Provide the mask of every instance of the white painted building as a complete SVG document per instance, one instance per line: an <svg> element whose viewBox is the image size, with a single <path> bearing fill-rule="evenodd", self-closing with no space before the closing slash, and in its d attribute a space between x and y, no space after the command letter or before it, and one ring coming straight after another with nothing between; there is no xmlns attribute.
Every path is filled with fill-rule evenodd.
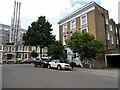
<svg viewBox="0 0 120 90"><path fill-rule="evenodd" d="M7 62L5 61L10 62L8 61L16 62L16 61L18 58L19 56L19 60L23 60L31 57L30 54L34 49L39 55L38 57L40 57L40 47L37 47L37 48L33 46L17 46L17 47L14 45L0 45L0 63ZM42 51L42 57L48 56L47 55L47 48L43 48ZM9 54L13 56L11 59L7 59L7 55Z"/></svg>

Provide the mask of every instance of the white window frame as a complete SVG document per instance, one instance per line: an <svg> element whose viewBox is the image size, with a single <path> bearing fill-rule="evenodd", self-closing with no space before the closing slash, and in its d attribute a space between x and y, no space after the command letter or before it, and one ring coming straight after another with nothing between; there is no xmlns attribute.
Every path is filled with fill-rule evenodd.
<svg viewBox="0 0 120 90"><path fill-rule="evenodd" d="M118 33L118 28L116 26L116 33Z"/></svg>
<svg viewBox="0 0 120 90"><path fill-rule="evenodd" d="M63 25L63 31L64 35L67 34L67 23Z"/></svg>
<svg viewBox="0 0 120 90"><path fill-rule="evenodd" d="M88 27L84 27L86 28L82 28L81 31L81 32L86 29L86 32L88 32Z"/></svg>
<svg viewBox="0 0 120 90"><path fill-rule="evenodd" d="M34 46L32 46L32 52L33 50L36 51L36 47Z"/></svg>
<svg viewBox="0 0 120 90"><path fill-rule="evenodd" d="M70 21L70 31L73 31L73 33L76 29L76 19L74 19Z"/></svg>
<svg viewBox="0 0 120 90"><path fill-rule="evenodd" d="M110 35L108 31L107 34L107 40L110 40Z"/></svg>
<svg viewBox="0 0 120 90"><path fill-rule="evenodd" d="M81 24L80 26L82 26L87 25L88 21L87 20L87 14L83 14L85 15L80 16L80 20ZM86 20L86 23L84 25L82 19L84 16Z"/></svg>
<svg viewBox="0 0 120 90"><path fill-rule="evenodd" d="M28 54L26 52L24 55L24 59L27 59L28 57ZM25 57L26 55L27 57Z"/></svg>
<svg viewBox="0 0 120 90"><path fill-rule="evenodd" d="M11 47L5 47L5 51L8 52L9 52L10 48Z"/></svg>
<svg viewBox="0 0 120 90"><path fill-rule="evenodd" d="M15 52L15 48L13 47L11 47L11 52Z"/></svg>
<svg viewBox="0 0 120 90"><path fill-rule="evenodd" d="M37 51L39 52L40 51L40 47L37 47Z"/></svg>
<svg viewBox="0 0 120 90"><path fill-rule="evenodd" d="M113 31L113 28L111 24L110 27L110 31Z"/></svg>
<svg viewBox="0 0 120 90"><path fill-rule="evenodd" d="M111 40L111 44L114 44L114 39L112 35Z"/></svg>
<svg viewBox="0 0 120 90"><path fill-rule="evenodd" d="M106 15L105 18L106 24L108 24L108 17Z"/></svg>
<svg viewBox="0 0 120 90"><path fill-rule="evenodd" d="M118 29L119 31L119 35L120 33L120 28Z"/></svg>
<svg viewBox="0 0 120 90"><path fill-rule="evenodd" d="M63 26L63 45L66 45L65 41L67 38L67 24L66 22ZM66 34L66 39L65 37Z"/></svg>
<svg viewBox="0 0 120 90"><path fill-rule="evenodd" d="M27 51L27 46L24 46L24 51Z"/></svg>

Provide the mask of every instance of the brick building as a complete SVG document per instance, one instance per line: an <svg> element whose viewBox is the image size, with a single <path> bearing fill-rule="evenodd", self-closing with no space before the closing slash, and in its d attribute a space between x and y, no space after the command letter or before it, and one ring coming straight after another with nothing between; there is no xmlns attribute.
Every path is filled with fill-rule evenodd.
<svg viewBox="0 0 120 90"><path fill-rule="evenodd" d="M116 26L115 22L111 19L109 19L109 14L108 10L105 9L96 3L95 2L91 2L86 5L73 12L62 19L58 22L59 26L59 37L60 41L64 44L62 45L66 45L65 40L66 40L72 36L72 35L75 31L82 32L88 32L94 35L95 39L103 41L106 47L106 52L107 50L106 55L107 53L108 51L110 55L111 54L112 54L114 50L115 55L116 53L118 54L117 50L118 51L120 50L116 49L117 47L118 41L117 43L116 32ZM102 66L107 66L107 64L108 64L106 59L103 61L104 65ZM72 53L70 49L67 49L67 53ZM68 55L69 59L71 59L70 55L69 57Z"/></svg>

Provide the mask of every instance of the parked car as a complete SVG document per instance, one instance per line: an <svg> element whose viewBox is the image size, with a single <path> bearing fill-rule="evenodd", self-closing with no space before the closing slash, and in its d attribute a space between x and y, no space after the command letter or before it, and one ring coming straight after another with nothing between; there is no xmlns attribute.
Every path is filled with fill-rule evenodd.
<svg viewBox="0 0 120 90"><path fill-rule="evenodd" d="M26 58L28 59L24 59L24 60L20 62L23 64L29 64L33 63L33 59L29 58Z"/></svg>
<svg viewBox="0 0 120 90"><path fill-rule="evenodd" d="M33 61L33 65L34 67L38 67L38 66L42 68L45 67L49 66L48 65L48 58L41 57L43 58L37 58Z"/></svg>
<svg viewBox="0 0 120 90"><path fill-rule="evenodd" d="M57 60L52 60L52 61L48 63L48 67L49 69L52 68L56 68L58 70L63 69L67 69L71 70L72 68L70 65L70 64L63 62L65 61Z"/></svg>

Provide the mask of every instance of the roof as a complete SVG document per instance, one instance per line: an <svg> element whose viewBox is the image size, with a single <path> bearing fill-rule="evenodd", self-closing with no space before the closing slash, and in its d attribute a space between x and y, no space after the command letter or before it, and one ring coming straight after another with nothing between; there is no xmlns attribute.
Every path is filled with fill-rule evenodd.
<svg viewBox="0 0 120 90"><path fill-rule="evenodd" d="M100 6L99 7L104 9L105 11L105 9L93 1L89 3L80 8L66 16L57 23L60 24L63 22L64 22L69 19L87 10L92 7L96 6Z"/></svg>

